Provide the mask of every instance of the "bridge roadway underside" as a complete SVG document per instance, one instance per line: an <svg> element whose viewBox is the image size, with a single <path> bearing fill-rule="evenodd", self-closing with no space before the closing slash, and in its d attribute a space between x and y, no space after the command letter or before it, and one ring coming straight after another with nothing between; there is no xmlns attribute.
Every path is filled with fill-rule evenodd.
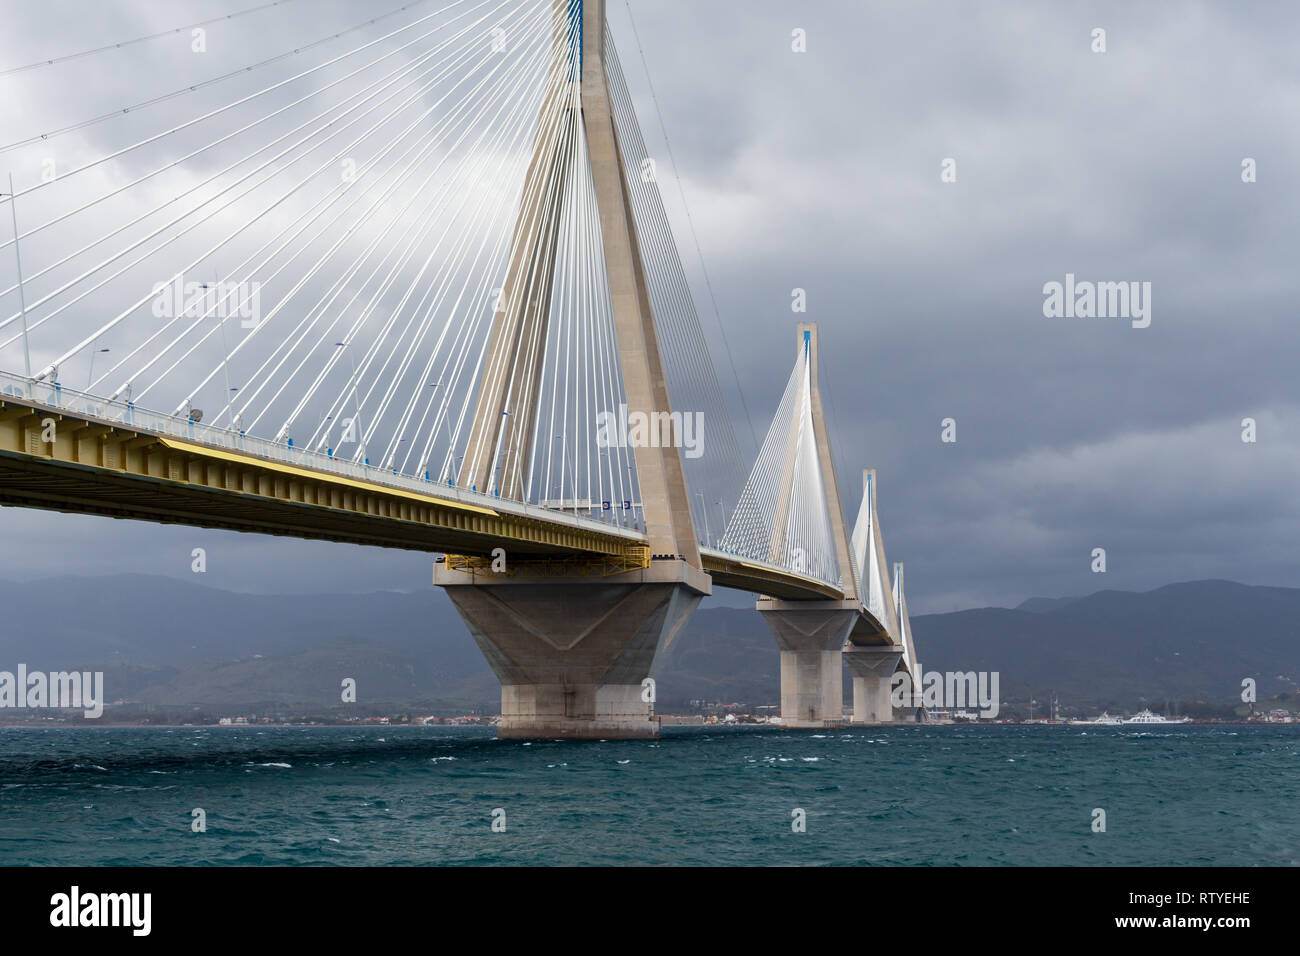
<svg viewBox="0 0 1300 956"><path fill-rule="evenodd" d="M264 458L228 449L136 430L115 422L8 397L0 402L0 504L438 553L486 556L496 547L529 558L588 559L644 553L643 536L612 533L594 522L572 521L533 509L525 516L482 496L470 502L439 496L434 489L426 494ZM705 552L703 562L715 585L796 600L839 598L839 590L828 584L725 554ZM54 441L46 443L47 422L53 420Z"/></svg>
<svg viewBox="0 0 1300 956"><path fill-rule="evenodd" d="M193 441L184 441L27 401L8 398L0 402L0 504L430 552L484 555L501 546L509 553L541 557L598 557L645 549L643 536L611 533L594 522L561 522L562 515L517 514L485 497L467 502L346 477ZM838 588L812 579L717 552L705 552L704 567L716 585L797 600L838 598ZM43 441L52 420L54 441Z"/></svg>

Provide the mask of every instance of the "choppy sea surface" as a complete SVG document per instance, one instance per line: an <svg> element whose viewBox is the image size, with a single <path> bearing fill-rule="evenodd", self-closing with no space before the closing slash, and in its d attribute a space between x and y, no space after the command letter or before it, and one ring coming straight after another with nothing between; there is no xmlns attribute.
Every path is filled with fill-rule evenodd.
<svg viewBox="0 0 1300 956"><path fill-rule="evenodd" d="M0 864L358 865L522 864L1037 865L1300 865L1300 726L1053 727L1055 726L927 726L790 732L772 728L666 728L658 741L499 741L491 728L76 728L0 729ZM196 807L205 815L206 832L193 832ZM1097 808L1105 811L1105 832L1093 832ZM806 829L795 833L800 809Z"/></svg>

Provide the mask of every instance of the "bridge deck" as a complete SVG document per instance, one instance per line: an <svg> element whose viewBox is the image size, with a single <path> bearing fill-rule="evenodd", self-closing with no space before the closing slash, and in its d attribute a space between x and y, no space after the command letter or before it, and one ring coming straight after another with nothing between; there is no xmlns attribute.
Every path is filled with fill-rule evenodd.
<svg viewBox="0 0 1300 956"><path fill-rule="evenodd" d="M531 505L427 485L428 492L375 479L362 479L311 468L309 455L287 461L171 435L68 408L7 395L0 402L0 504L439 553L486 555L499 546L511 553L541 557L622 556L645 553L645 536L637 532ZM716 585L793 600L840 599L843 593L833 585L743 557L707 549L702 551L702 563Z"/></svg>

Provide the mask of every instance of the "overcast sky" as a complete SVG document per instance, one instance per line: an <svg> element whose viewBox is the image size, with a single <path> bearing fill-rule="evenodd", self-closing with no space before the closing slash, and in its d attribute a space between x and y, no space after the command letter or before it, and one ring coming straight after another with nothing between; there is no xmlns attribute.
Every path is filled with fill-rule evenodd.
<svg viewBox="0 0 1300 956"><path fill-rule="evenodd" d="M881 521L889 560L904 560L913 614L1218 576L1253 584L1300 585L1300 425L1296 170L1300 168L1300 10L1294 3L908 3L630 0L635 23L745 400L742 407L725 352L713 355L746 453L753 455L745 406L761 439L790 370L796 321L817 321L846 519L856 515L863 466L879 469ZM190 549L207 548L206 585L272 593L429 587L428 555L3 508L0 514L0 575L12 578L133 571L190 578ZM0 78L0 140L9 141L132 103L347 27L396 3L303 0L209 28L209 44L233 51L223 65L182 72L183 36ZM256 6L256 0L47 0L39 4L6 0L0 70ZM706 331L721 346L624 1L614 0L609 15L661 182ZM1150 327L1136 329L1127 318L1046 318L1043 286L1076 280L1150 282ZM20 186L38 176L39 149L4 153ZM104 153L94 129L70 134L63 148L80 157ZM177 121L196 105L184 97L153 107L150 122ZM807 314L791 313L792 289L806 289ZM1106 574L1092 573L1093 548L1106 549ZM941 421L956 420L956 442L941 442ZM1257 442L1241 441L1245 417L1256 420ZM1254 159L1257 182L1242 182L1243 159ZM806 34L806 53L791 50L794 30ZM956 182L940 179L947 158L955 161ZM1094 52L1094 29L1105 29L1105 52Z"/></svg>

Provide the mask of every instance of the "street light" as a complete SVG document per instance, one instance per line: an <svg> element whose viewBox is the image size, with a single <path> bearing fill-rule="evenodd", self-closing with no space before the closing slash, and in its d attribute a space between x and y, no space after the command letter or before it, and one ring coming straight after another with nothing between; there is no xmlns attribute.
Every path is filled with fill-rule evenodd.
<svg viewBox="0 0 1300 956"><path fill-rule="evenodd" d="M27 380L32 378L31 372L30 353L25 306L25 293L23 285L18 226L16 218L16 195L14 190L12 172L9 176L10 191L6 194L11 200L11 217L13 226L15 254L17 266L18 289L20 297L20 307L22 323L22 334L24 351L25 373Z"/></svg>
<svg viewBox="0 0 1300 956"><path fill-rule="evenodd" d="M108 348L98 348L91 351L89 370L86 390L89 392L93 378L93 367L96 353L108 353L112 350Z"/></svg>
<svg viewBox="0 0 1300 956"><path fill-rule="evenodd" d="M361 413L356 375L355 356L349 351L349 356L352 370L350 381L354 402L355 415L352 426L359 442L359 456L368 466L364 437L360 430L360 421ZM347 348L351 343L343 341L334 343L337 348Z"/></svg>
<svg viewBox="0 0 1300 956"><path fill-rule="evenodd" d="M222 367L228 394L233 390L230 385L229 371L228 364L230 356L225 330L225 316L217 315L221 335L223 356ZM220 293L220 287L218 275L218 271L214 269L214 279L211 287L206 283L202 284L202 289L214 288L214 303L213 308L220 312L215 301L216 294ZM231 400L228 404L228 408L233 412L233 396L230 396ZM232 415L232 425L234 420Z"/></svg>
<svg viewBox="0 0 1300 956"><path fill-rule="evenodd" d="M707 503L703 492L695 492L696 496L700 497L701 501L701 512L704 519L706 536L705 535L706 546L711 546L711 536L709 530L707 512Z"/></svg>

